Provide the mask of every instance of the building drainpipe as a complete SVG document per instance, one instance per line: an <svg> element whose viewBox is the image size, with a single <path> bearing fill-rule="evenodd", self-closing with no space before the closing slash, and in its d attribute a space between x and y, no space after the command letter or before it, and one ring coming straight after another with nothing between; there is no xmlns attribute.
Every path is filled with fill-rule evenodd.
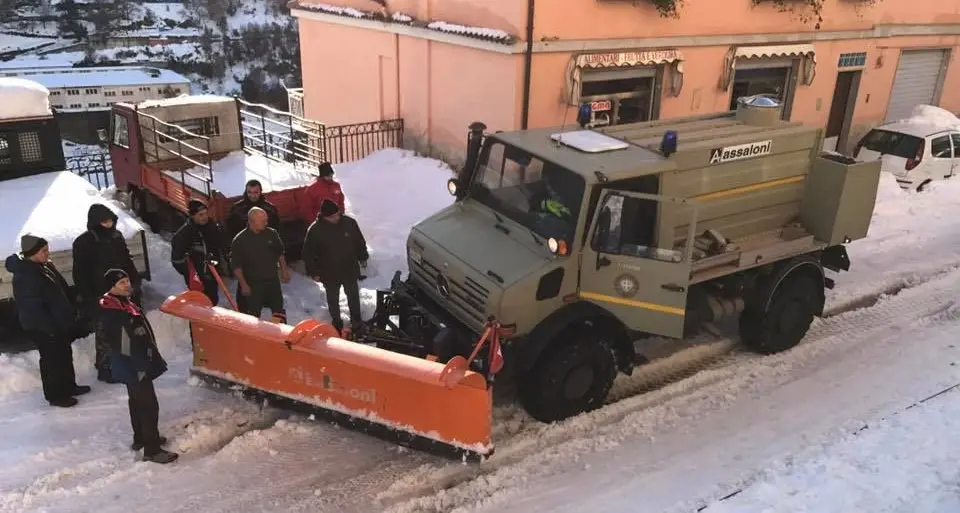
<svg viewBox="0 0 960 513"><path fill-rule="evenodd" d="M524 130L528 129L530 96L531 84L532 58L534 27L535 0L527 0L526 47L524 57L524 79L522 108L521 129Z"/></svg>

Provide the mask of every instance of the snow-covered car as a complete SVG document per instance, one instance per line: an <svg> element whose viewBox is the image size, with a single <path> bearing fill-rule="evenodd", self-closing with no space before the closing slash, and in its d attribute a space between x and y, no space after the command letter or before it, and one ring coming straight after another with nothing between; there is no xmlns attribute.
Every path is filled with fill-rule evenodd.
<svg viewBox="0 0 960 513"><path fill-rule="evenodd" d="M915 116L905 120L883 125L870 130L858 143L853 156L860 161L882 160L882 171L893 174L902 189L920 191L931 182L945 179L960 173L960 121L944 110L939 117L929 115L932 109L943 110L935 107L919 106ZM954 118L944 121L942 113Z"/></svg>
<svg viewBox="0 0 960 513"><path fill-rule="evenodd" d="M51 260L69 284L73 284L72 244L75 238L86 231L88 210L95 203L105 204L117 217L116 227L123 235L137 268L146 280L151 278L144 227L134 218L104 198L98 189L84 178L66 170L58 121L50 110L47 89L36 83L18 78L0 78L0 155L0 206L3 210L3 219L0 223L0 254L3 258L20 251L20 236L29 232L48 240ZM0 265L0 342L7 342L19 332L12 285L12 274Z"/></svg>

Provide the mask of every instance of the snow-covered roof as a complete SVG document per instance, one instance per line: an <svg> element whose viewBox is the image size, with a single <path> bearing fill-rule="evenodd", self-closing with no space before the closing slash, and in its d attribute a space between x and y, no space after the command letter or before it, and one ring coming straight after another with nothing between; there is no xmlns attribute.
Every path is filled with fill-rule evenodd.
<svg viewBox="0 0 960 513"><path fill-rule="evenodd" d="M910 117L890 123L885 124L877 128L903 133L920 137L924 137L945 131L951 130L955 131L960 130L960 118L945 109L936 106L926 105L916 105L912 111Z"/></svg>
<svg viewBox="0 0 960 513"><path fill-rule="evenodd" d="M98 190L83 177L68 171L46 173L0 182L0 205L4 205L5 213L4 222L0 224L0 254L5 256L20 251L20 236L27 232L46 238L52 252L70 249L75 238L86 230L87 212L93 203L102 203L112 210L118 217L117 227L127 239L143 228L138 221L102 197Z"/></svg>
<svg viewBox="0 0 960 513"><path fill-rule="evenodd" d="M114 67L86 67L80 68L66 67L44 68L40 69L30 68L10 68L0 71L0 76L29 78L51 89L78 87L100 87L178 84L190 84L189 79L175 72L166 69L137 66L118 66Z"/></svg>
<svg viewBox="0 0 960 513"><path fill-rule="evenodd" d="M235 101L234 98L228 96L208 94L190 95L186 94L171 98L152 100L146 100L136 105L140 108L164 107L168 106L206 103L229 102Z"/></svg>
<svg viewBox="0 0 960 513"><path fill-rule="evenodd" d="M0 77L0 120L48 116L52 114L49 103L49 92L47 88L37 82L21 78L7 77Z"/></svg>

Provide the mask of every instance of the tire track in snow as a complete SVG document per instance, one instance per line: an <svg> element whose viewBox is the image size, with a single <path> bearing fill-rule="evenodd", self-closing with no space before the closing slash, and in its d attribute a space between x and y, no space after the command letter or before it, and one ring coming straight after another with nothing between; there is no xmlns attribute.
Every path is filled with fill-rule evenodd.
<svg viewBox="0 0 960 513"><path fill-rule="evenodd" d="M950 309L960 285L960 272L954 267L927 276L886 296L878 293L871 306L849 309L835 309L830 316L816 321L804 341L791 351L771 356L761 356L745 353L732 353L687 380L673 383L652 393L628 397L598 410L554 424L531 424L510 439L501 441L494 456L486 462L475 466L451 465L422 467L378 496L379 504L398 513L453 511L459 507L485 505L509 494L508 490L532 476L542 474L558 461L577 460L582 455L615 447L628 436L653 435L657 430L689 422L697 413L729 407L743 394L772 387L791 378L792 372L812 363L823 354L862 344L904 322L921 322L944 317L943 312L957 313Z"/></svg>

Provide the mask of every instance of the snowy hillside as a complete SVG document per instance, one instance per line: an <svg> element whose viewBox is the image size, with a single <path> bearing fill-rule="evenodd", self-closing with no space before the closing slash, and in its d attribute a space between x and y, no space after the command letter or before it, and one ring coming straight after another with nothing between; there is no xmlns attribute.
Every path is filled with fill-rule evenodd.
<svg viewBox="0 0 960 513"><path fill-rule="evenodd" d="M128 1L20 0L14 16L0 18L0 53L19 50L25 53L0 64L0 68L43 66L125 64L150 62L169 67L186 75L198 85L197 90L227 94L242 93L250 100L276 102L285 96L279 84L281 80L290 81L299 76L299 45L296 25L282 0L251 3L232 0L186 0L182 2L154 2L140 3Z"/></svg>

